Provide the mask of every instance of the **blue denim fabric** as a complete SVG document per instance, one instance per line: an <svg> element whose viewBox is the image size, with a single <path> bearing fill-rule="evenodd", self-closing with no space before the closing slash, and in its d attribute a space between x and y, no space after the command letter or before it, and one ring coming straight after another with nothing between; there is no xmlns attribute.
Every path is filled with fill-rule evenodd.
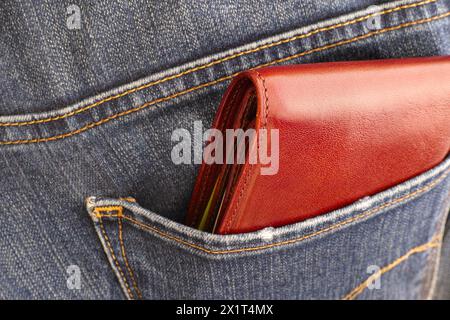
<svg viewBox="0 0 450 320"><path fill-rule="evenodd" d="M309 221L259 233L230 236L207 235L182 225L198 166L173 164L170 157L172 131L177 128L193 129L193 121L200 120L210 123L229 79L240 71L263 65L450 54L450 0L370 1L237 1L222 0L213 2L157 2L5 1L1 2L0 63L0 195L0 298L74 298L97 299L150 298L416 298L443 298L450 290L447 281L450 259L441 254L440 243L448 210L449 180L446 176L449 160L432 171L402 185L343 209ZM67 30L65 9L76 2L81 9L81 30ZM381 267L381 289L363 289L371 265ZM81 273L81 290L67 287L70 265L79 266ZM367 27L375 11L379 13L382 28L374 30ZM118 199L129 196L135 198L137 203ZM450 240L446 235L444 245L446 249ZM88 207L83 202L91 196Z"/></svg>
<svg viewBox="0 0 450 320"><path fill-rule="evenodd" d="M440 262L439 260L440 266L439 272L436 279L436 286L433 297L434 299L445 300L450 300L450 222L448 221L445 229L440 256Z"/></svg>
<svg viewBox="0 0 450 320"><path fill-rule="evenodd" d="M350 206L317 218L281 228L268 228L257 232L235 235L215 235L195 230L160 216L133 202L124 200L91 198L87 205L102 244L124 290L129 298L164 299L329 299L375 298L380 299L424 299L430 296L437 265L437 254L441 242L444 223L449 209L450 175L450 159L437 168L401 185L371 197L366 198ZM371 288L376 280L380 280L379 287Z"/></svg>
<svg viewBox="0 0 450 320"><path fill-rule="evenodd" d="M173 0L165 1L134 0L130 1L29 0L23 1L2 0L0 14L0 30L2 57L0 68L1 97L0 106L3 115L51 111L79 101L115 87L175 67L274 35L367 7L374 4L384 3L388 0L300 1L249 0L245 1L216 0L186 1ZM69 30L66 26L67 8L75 3L80 7L81 30Z"/></svg>

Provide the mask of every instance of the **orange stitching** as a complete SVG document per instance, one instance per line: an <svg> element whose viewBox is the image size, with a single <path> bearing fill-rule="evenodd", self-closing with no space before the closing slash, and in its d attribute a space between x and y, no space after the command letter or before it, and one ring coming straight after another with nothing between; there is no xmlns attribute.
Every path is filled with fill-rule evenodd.
<svg viewBox="0 0 450 320"><path fill-rule="evenodd" d="M441 245L440 241L435 237L434 239L427 243L416 247L407 252L406 254L396 259L396 260L384 267L378 272L372 275L343 298L343 300L352 300L362 293L367 288L370 283L379 278L385 273L393 269L408 259L415 254L424 252L433 248L437 248Z"/></svg>
<svg viewBox="0 0 450 320"><path fill-rule="evenodd" d="M113 115L96 122L91 123L79 129L67 133L44 138L27 139L7 141L0 141L0 145L4 145L27 144L53 141L73 136L103 124L112 120L141 110L155 104L167 101L186 94L228 80L242 72L238 72L233 74L211 81L165 97L150 101L138 107L127 110ZM373 36L387 32L401 29L407 27L430 22L450 16L450 11L445 13L432 17L414 21L383 29L367 33L367 34L327 45L309 50L290 56L259 65L249 70L272 65L278 63L284 62L310 54L337 47L343 45L366 39Z"/></svg>
<svg viewBox="0 0 450 320"><path fill-rule="evenodd" d="M426 0L397 7L370 14L351 20L326 27L318 28L307 33L298 35L254 48L239 52L207 63L161 79L147 83L132 89L127 90L119 94L113 95L86 106L62 115L41 119L28 121L10 122L0 123L0 127L17 126L22 126L45 123L62 119L73 116L98 106L102 104L142 90L168 81L176 79L188 74L208 68L213 66L233 59L245 55L258 52L262 50L288 43L293 41L310 37L316 34L336 29L342 27L361 22L375 16L380 16L405 9L417 7L438 1L439 0Z"/></svg>
<svg viewBox="0 0 450 320"><path fill-rule="evenodd" d="M120 218L123 214L123 207L121 206L106 206L104 207L98 207L94 209L94 213L96 214L96 217L100 218L102 217L101 212L108 212L115 211L117 212L116 216Z"/></svg>
<svg viewBox="0 0 450 320"><path fill-rule="evenodd" d="M105 217L112 218L125 218L126 216L126 215L110 214L94 214L94 217L100 219Z"/></svg>
<svg viewBox="0 0 450 320"><path fill-rule="evenodd" d="M374 31L352 38L341 41L306 51L302 52L283 58L278 59L258 66L251 69L254 69L269 66L278 63L284 62L300 57L313 53L319 52L324 50L334 48L343 45L355 42L369 38L376 35L398 30L404 28L433 21L441 19L450 16L450 11L442 14L426 18L408 22L398 25Z"/></svg>
<svg viewBox="0 0 450 320"><path fill-rule="evenodd" d="M84 132L90 129L101 125L112 120L141 110L158 103L167 101L186 94L196 90L216 84L230 79L237 74L233 74L228 76L209 82L191 88L171 95L169 96L150 101L138 107L127 110L113 115L96 122L91 123L85 126L73 131L63 134L53 136L45 138L40 138L19 140L11 141L0 141L0 145L9 145L22 144L37 143L44 142L53 141L65 138Z"/></svg>
<svg viewBox="0 0 450 320"><path fill-rule="evenodd" d="M128 293L131 299L134 299L134 296L130 289L129 285L125 276L120 266L112 248L112 246L104 228L102 220L100 218L99 223L100 227L104 237L105 241L106 242L112 257L117 267L123 281L126 287Z"/></svg>
<svg viewBox="0 0 450 320"><path fill-rule="evenodd" d="M426 266L431 269L429 272L431 276L430 278L428 294L424 296L426 300L430 300L434 292L434 287L436 279L437 280L440 255L440 251L436 250L433 256L431 253L427 258ZM445 233L445 225L447 218L447 212L450 208L448 205L450 204L450 198L447 198L444 204L444 208L442 216L437 222L435 234L438 241L442 244ZM450 195L450 192L447 194Z"/></svg>
<svg viewBox="0 0 450 320"><path fill-rule="evenodd" d="M405 261L414 254L426 251L435 247L440 247L442 242L443 233L439 232L439 228L438 227L437 235L429 242L423 245L416 247L412 249L407 253L403 256L397 259L393 262L384 268L380 270L380 272L373 275L366 280L344 297L343 299L346 300L354 299L364 291L369 283L378 278L383 274L391 270L395 267L401 263ZM427 259L427 265L429 264L430 256ZM442 219L444 221L445 214Z"/></svg>
<svg viewBox="0 0 450 320"><path fill-rule="evenodd" d="M137 282L131 267L128 261L125 249L123 238L123 233L122 218L120 217L118 218L119 234L119 240L121 248L122 255L131 278L133 283L133 285L139 298L142 299L142 294L138 287Z"/></svg>
<svg viewBox="0 0 450 320"><path fill-rule="evenodd" d="M339 228L350 223L363 219L393 205L398 204L424 192L428 191L447 177L450 172L449 168L441 174L442 175L423 187L415 191L393 200L380 205L371 210L363 212L362 214L358 215L331 226L307 235L289 240L279 242L270 244L244 248L225 250L212 250L202 246L194 244L182 239L164 232L152 226L142 223L135 219L123 214L123 218L139 226L145 230L151 231L159 235L164 238L169 239L206 253L211 254L217 254L217 255L261 250L295 243L303 241L313 237ZM101 217L114 217L114 215L101 215Z"/></svg>
<svg viewBox="0 0 450 320"><path fill-rule="evenodd" d="M136 202L136 199L132 197L122 197L118 199L121 200L129 202Z"/></svg>
<svg viewBox="0 0 450 320"><path fill-rule="evenodd" d="M108 212L115 211L118 213L113 216L118 217L119 233L119 242L121 247L122 255L131 278L135 289L138 295L142 300L142 295L139 289L133 272L130 266L126 255L124 243L122 233L122 228L123 206L107 206L105 207L98 207L94 209L95 216L100 219L102 227L102 231L104 235L108 242L108 246L116 264L123 278L124 278L123 273L113 252L112 246L110 245L109 240L104 230L103 225L101 219L104 215L100 212ZM127 283L127 288L129 287L125 277L124 283ZM120 199L125 199L124 197ZM132 197L128 199L133 199Z"/></svg>

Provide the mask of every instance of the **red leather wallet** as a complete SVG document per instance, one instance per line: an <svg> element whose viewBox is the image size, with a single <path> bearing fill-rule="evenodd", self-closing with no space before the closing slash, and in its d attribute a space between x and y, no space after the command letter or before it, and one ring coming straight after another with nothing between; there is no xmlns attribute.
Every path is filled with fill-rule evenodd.
<svg viewBox="0 0 450 320"><path fill-rule="evenodd" d="M276 175L262 175L260 170L266 166L260 163L250 164L247 155L245 164L202 164L193 193L186 221L188 225L221 234L248 232L271 226L275 227L297 222L326 213L386 189L422 173L443 161L450 149L450 57L435 57L391 60L327 63L271 67L244 72L235 78L224 95L213 125L222 132L231 128L253 128L257 131L279 129L279 166ZM255 151L260 143L256 137L245 144L249 152ZM268 144L276 143L269 134Z"/></svg>

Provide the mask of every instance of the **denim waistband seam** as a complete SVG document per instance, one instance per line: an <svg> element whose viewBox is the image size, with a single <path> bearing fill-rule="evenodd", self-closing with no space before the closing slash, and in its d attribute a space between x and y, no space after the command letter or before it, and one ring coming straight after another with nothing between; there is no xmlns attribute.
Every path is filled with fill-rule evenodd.
<svg viewBox="0 0 450 320"><path fill-rule="evenodd" d="M64 133L47 137L0 141L0 145L7 145L30 144L54 141L70 137L79 134L108 122L142 110L159 103L165 102L187 94L225 81L230 79L243 71L239 71L230 75L225 76L212 81L201 84L182 91L177 92L171 95L151 100L137 107L126 110L112 115L95 122L92 122L78 129ZM401 29L408 27L430 22L448 17L450 16L450 11L431 17L412 21L374 31L348 39L346 39L333 43L311 49L255 66L249 70L273 65L279 63L281 63L307 55L348 44L353 43L384 33Z"/></svg>
<svg viewBox="0 0 450 320"><path fill-rule="evenodd" d="M340 228L351 223L367 218L387 208L404 202L429 190L442 181L449 175L450 169L447 169L439 176L421 188L406 194L401 197L383 203L370 210L361 213L355 216L317 231L300 237L264 245L232 249L218 250L213 250L203 246L190 242L179 237L168 233L156 227L137 220L125 214L122 206L110 206L96 207L93 212L93 217L100 220L103 218L121 218L143 229L154 233L164 238L177 242L181 244L208 254L217 255L221 255L262 250L301 242L311 238ZM98 208L102 208L100 211L114 211L119 212L114 214L103 214L99 212Z"/></svg>
<svg viewBox="0 0 450 320"><path fill-rule="evenodd" d="M70 117L96 107L102 104L148 88L155 85L172 80L197 71L203 70L215 65L243 56L263 50L298 40L307 38L319 33L332 30L367 20L373 17L384 15L398 11L416 7L440 1L441 0L424 0L412 3L400 5L396 7L365 15L357 18L342 22L329 26L321 27L306 33L300 34L273 42L261 45L255 48L249 49L231 54L209 62L160 79L149 82L114 95L109 96L86 106L80 108L64 114L52 117L27 121L22 121L0 122L0 127L19 126L25 126L50 122L59 120Z"/></svg>

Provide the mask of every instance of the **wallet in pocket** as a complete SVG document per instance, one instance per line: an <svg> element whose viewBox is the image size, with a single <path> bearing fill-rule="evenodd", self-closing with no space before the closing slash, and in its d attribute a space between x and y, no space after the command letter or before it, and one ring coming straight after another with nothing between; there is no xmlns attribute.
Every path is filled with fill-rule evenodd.
<svg viewBox="0 0 450 320"><path fill-rule="evenodd" d="M198 229L221 234L249 232L268 227L275 227L297 222L326 213L393 186L413 177L433 167L443 160L450 150L450 57L445 57L326 63L270 67L241 73L232 81L223 98L213 125L225 135L226 129L253 129L257 134L230 146L228 139L223 148L224 154L244 152L242 163L211 163L205 154L191 199L186 223ZM257 154L263 142L274 163L259 161L251 164L250 155ZM268 173L264 175L264 169L275 169ZM268 134L276 129L277 135ZM265 139L260 138L265 131Z"/></svg>

